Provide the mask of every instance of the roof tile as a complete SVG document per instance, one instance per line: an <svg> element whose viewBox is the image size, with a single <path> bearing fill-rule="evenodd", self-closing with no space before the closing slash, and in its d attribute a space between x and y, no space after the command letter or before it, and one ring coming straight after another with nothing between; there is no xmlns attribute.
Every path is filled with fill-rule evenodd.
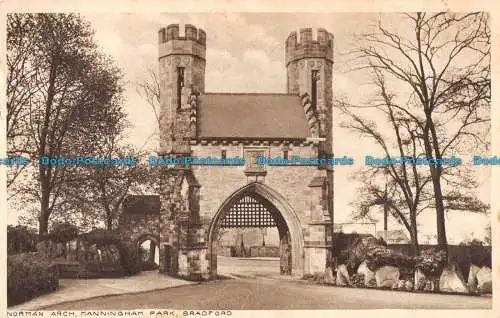
<svg viewBox="0 0 500 318"><path fill-rule="evenodd" d="M278 138L305 139L310 135L309 129L303 108L297 95L287 94L265 94L243 93L207 93L200 96L200 105L198 111L198 120L199 126L198 137L203 138Z"/></svg>

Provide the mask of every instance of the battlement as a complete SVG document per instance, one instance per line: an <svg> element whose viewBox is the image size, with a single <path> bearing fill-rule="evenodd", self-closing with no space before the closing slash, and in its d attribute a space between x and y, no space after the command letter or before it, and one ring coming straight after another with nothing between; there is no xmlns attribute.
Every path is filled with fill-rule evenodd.
<svg viewBox="0 0 500 318"><path fill-rule="evenodd" d="M171 24L166 27L159 30L159 43L163 43L168 42L174 40L194 41L202 45L206 45L206 34L203 29L199 29L194 26L190 24L185 24L185 36L179 36L179 24Z"/></svg>
<svg viewBox="0 0 500 318"><path fill-rule="evenodd" d="M300 38L298 41L296 30L290 33L286 41L286 65L297 60L305 58L324 58L333 62L333 41L334 37L333 34L322 28L317 29L317 35L315 39L313 39L313 28L302 28L299 32Z"/></svg>
<svg viewBox="0 0 500 318"><path fill-rule="evenodd" d="M184 36L179 36L179 24L172 24L159 30L159 58L160 58L172 55L189 55L205 59L206 55L206 34L203 29L199 29L190 24L186 24Z"/></svg>

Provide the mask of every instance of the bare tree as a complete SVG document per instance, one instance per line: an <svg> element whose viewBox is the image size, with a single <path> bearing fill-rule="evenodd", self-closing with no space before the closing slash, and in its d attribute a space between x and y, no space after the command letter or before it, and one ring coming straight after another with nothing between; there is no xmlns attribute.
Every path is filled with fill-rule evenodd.
<svg viewBox="0 0 500 318"><path fill-rule="evenodd" d="M136 89L138 94L144 98L147 102L154 114L159 126L160 123L160 82L157 73L154 69L150 68L148 71L148 78L143 82L136 84L137 88Z"/></svg>
<svg viewBox="0 0 500 318"><path fill-rule="evenodd" d="M409 164L405 162L395 163L393 159L419 156L419 139L415 132L415 124L400 113L394 103L395 96L388 91L383 73L375 69L373 82L378 89L375 98L371 101L372 107L384 113L384 123L389 124L391 138L383 134L374 122L360 116L351 110L357 107L344 101L337 101L337 107L349 116L349 121L342 123L343 127L352 130L364 137L372 139L377 146L389 160L387 165L378 165L370 166L362 171L356 178L363 183L359 198L355 203L357 207L355 218L363 218L369 215L371 207L382 206L387 208L394 218L408 230L414 253L418 254L419 250L418 245L417 216L422 212L421 205L422 198L428 195L425 191L427 185L430 181L415 162ZM391 144L397 145L394 150Z"/></svg>
<svg viewBox="0 0 500 318"><path fill-rule="evenodd" d="M399 101L391 100L392 107L412 125L411 130L420 143L424 157L438 159L456 154L487 148L489 143L488 135L490 115L490 35L488 15L482 12L459 14L441 12L433 14L421 13L403 15L401 23L391 29L387 27L380 21L373 32L360 35L358 39L359 47L352 52L357 70L366 70L383 78L387 85L394 85L394 91L400 91ZM441 249L447 250L445 220L445 186L454 187L453 183L466 184L457 180L458 172L446 175L444 166L429 164L428 168L433 192L433 204L436 214L438 243Z"/></svg>

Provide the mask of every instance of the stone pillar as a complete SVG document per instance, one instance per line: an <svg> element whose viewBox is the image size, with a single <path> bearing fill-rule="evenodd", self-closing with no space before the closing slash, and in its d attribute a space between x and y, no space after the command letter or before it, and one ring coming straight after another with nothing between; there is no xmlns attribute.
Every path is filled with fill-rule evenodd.
<svg viewBox="0 0 500 318"><path fill-rule="evenodd" d="M160 253L160 272L168 273L170 275L192 280L198 280L207 278L209 268L206 254L207 250L207 246L205 240L205 234L200 223L199 212L199 189L200 187L190 167L170 169L164 176L165 183L162 187L161 201L162 205L161 212L161 225L160 238L161 242Z"/></svg>
<svg viewBox="0 0 500 318"><path fill-rule="evenodd" d="M160 211L160 272L168 274L173 276L177 276L178 270L178 250L179 230L177 222L177 218L182 210L182 196L180 187L182 178L180 170L171 168L171 169L166 168L162 170L162 176L160 194L160 200L161 204Z"/></svg>
<svg viewBox="0 0 500 318"><path fill-rule="evenodd" d="M306 274L313 274L317 272L324 272L331 257L332 245L332 239L333 221L329 209L329 184L325 169L323 171L326 175L316 177L309 183L310 192L309 211L306 211L308 222L306 226L304 238L305 267L304 269Z"/></svg>

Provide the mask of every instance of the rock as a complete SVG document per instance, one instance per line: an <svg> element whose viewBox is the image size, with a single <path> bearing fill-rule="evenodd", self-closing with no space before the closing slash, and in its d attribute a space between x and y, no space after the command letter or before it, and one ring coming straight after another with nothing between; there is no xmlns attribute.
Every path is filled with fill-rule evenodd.
<svg viewBox="0 0 500 318"><path fill-rule="evenodd" d="M324 276L326 285L327 284L335 284L335 278L333 276L333 272L331 267L327 267L325 271L325 275Z"/></svg>
<svg viewBox="0 0 500 318"><path fill-rule="evenodd" d="M351 284L349 276L346 265L344 264L340 265L339 265L337 269L336 284L338 286L350 286Z"/></svg>
<svg viewBox="0 0 500 318"><path fill-rule="evenodd" d="M404 290L405 288L405 281L403 280L399 280L397 284L397 289L400 290Z"/></svg>
<svg viewBox="0 0 500 318"><path fill-rule="evenodd" d="M439 290L442 292L467 293L469 292L469 290L460 271L455 263L453 263L448 265L444 268L439 280Z"/></svg>
<svg viewBox="0 0 500 318"><path fill-rule="evenodd" d="M404 286L407 291L409 291L413 290L413 285L414 285L412 281L408 280L406 281L405 282L405 286Z"/></svg>
<svg viewBox="0 0 500 318"><path fill-rule="evenodd" d="M426 283L426 277L424 273L418 268L417 268L415 272L415 276L414 280L415 284L415 290L424 290Z"/></svg>
<svg viewBox="0 0 500 318"><path fill-rule="evenodd" d="M315 276L314 281L320 284L326 283L325 282L325 278L324 273L318 272L314 274L316 275Z"/></svg>
<svg viewBox="0 0 500 318"><path fill-rule="evenodd" d="M481 293L492 293L492 271L490 267L484 266L478 271L477 276L478 288Z"/></svg>
<svg viewBox="0 0 500 318"><path fill-rule="evenodd" d="M365 283L364 274L357 274L357 273L351 276L351 284L356 287L364 287L365 285Z"/></svg>
<svg viewBox="0 0 500 318"><path fill-rule="evenodd" d="M377 287L385 287L392 288L398 284L400 274L398 268L391 266L384 266L376 270L375 274L376 284L377 282Z"/></svg>
<svg viewBox="0 0 500 318"><path fill-rule="evenodd" d="M365 260L358 268L357 273L359 274L363 274L364 276L364 285L370 287L370 281L375 279L375 273L368 268Z"/></svg>
<svg viewBox="0 0 500 318"><path fill-rule="evenodd" d="M373 288L377 286L376 280L375 277L374 278L368 281L367 287Z"/></svg>
<svg viewBox="0 0 500 318"><path fill-rule="evenodd" d="M477 279L477 274L480 270L481 268L472 264L470 267L469 272L467 284L468 286L471 290L475 290L476 289L478 284Z"/></svg>
<svg viewBox="0 0 500 318"><path fill-rule="evenodd" d="M424 288L423 290L429 292L431 292L435 290L434 284L431 280L427 280L426 278Z"/></svg>

